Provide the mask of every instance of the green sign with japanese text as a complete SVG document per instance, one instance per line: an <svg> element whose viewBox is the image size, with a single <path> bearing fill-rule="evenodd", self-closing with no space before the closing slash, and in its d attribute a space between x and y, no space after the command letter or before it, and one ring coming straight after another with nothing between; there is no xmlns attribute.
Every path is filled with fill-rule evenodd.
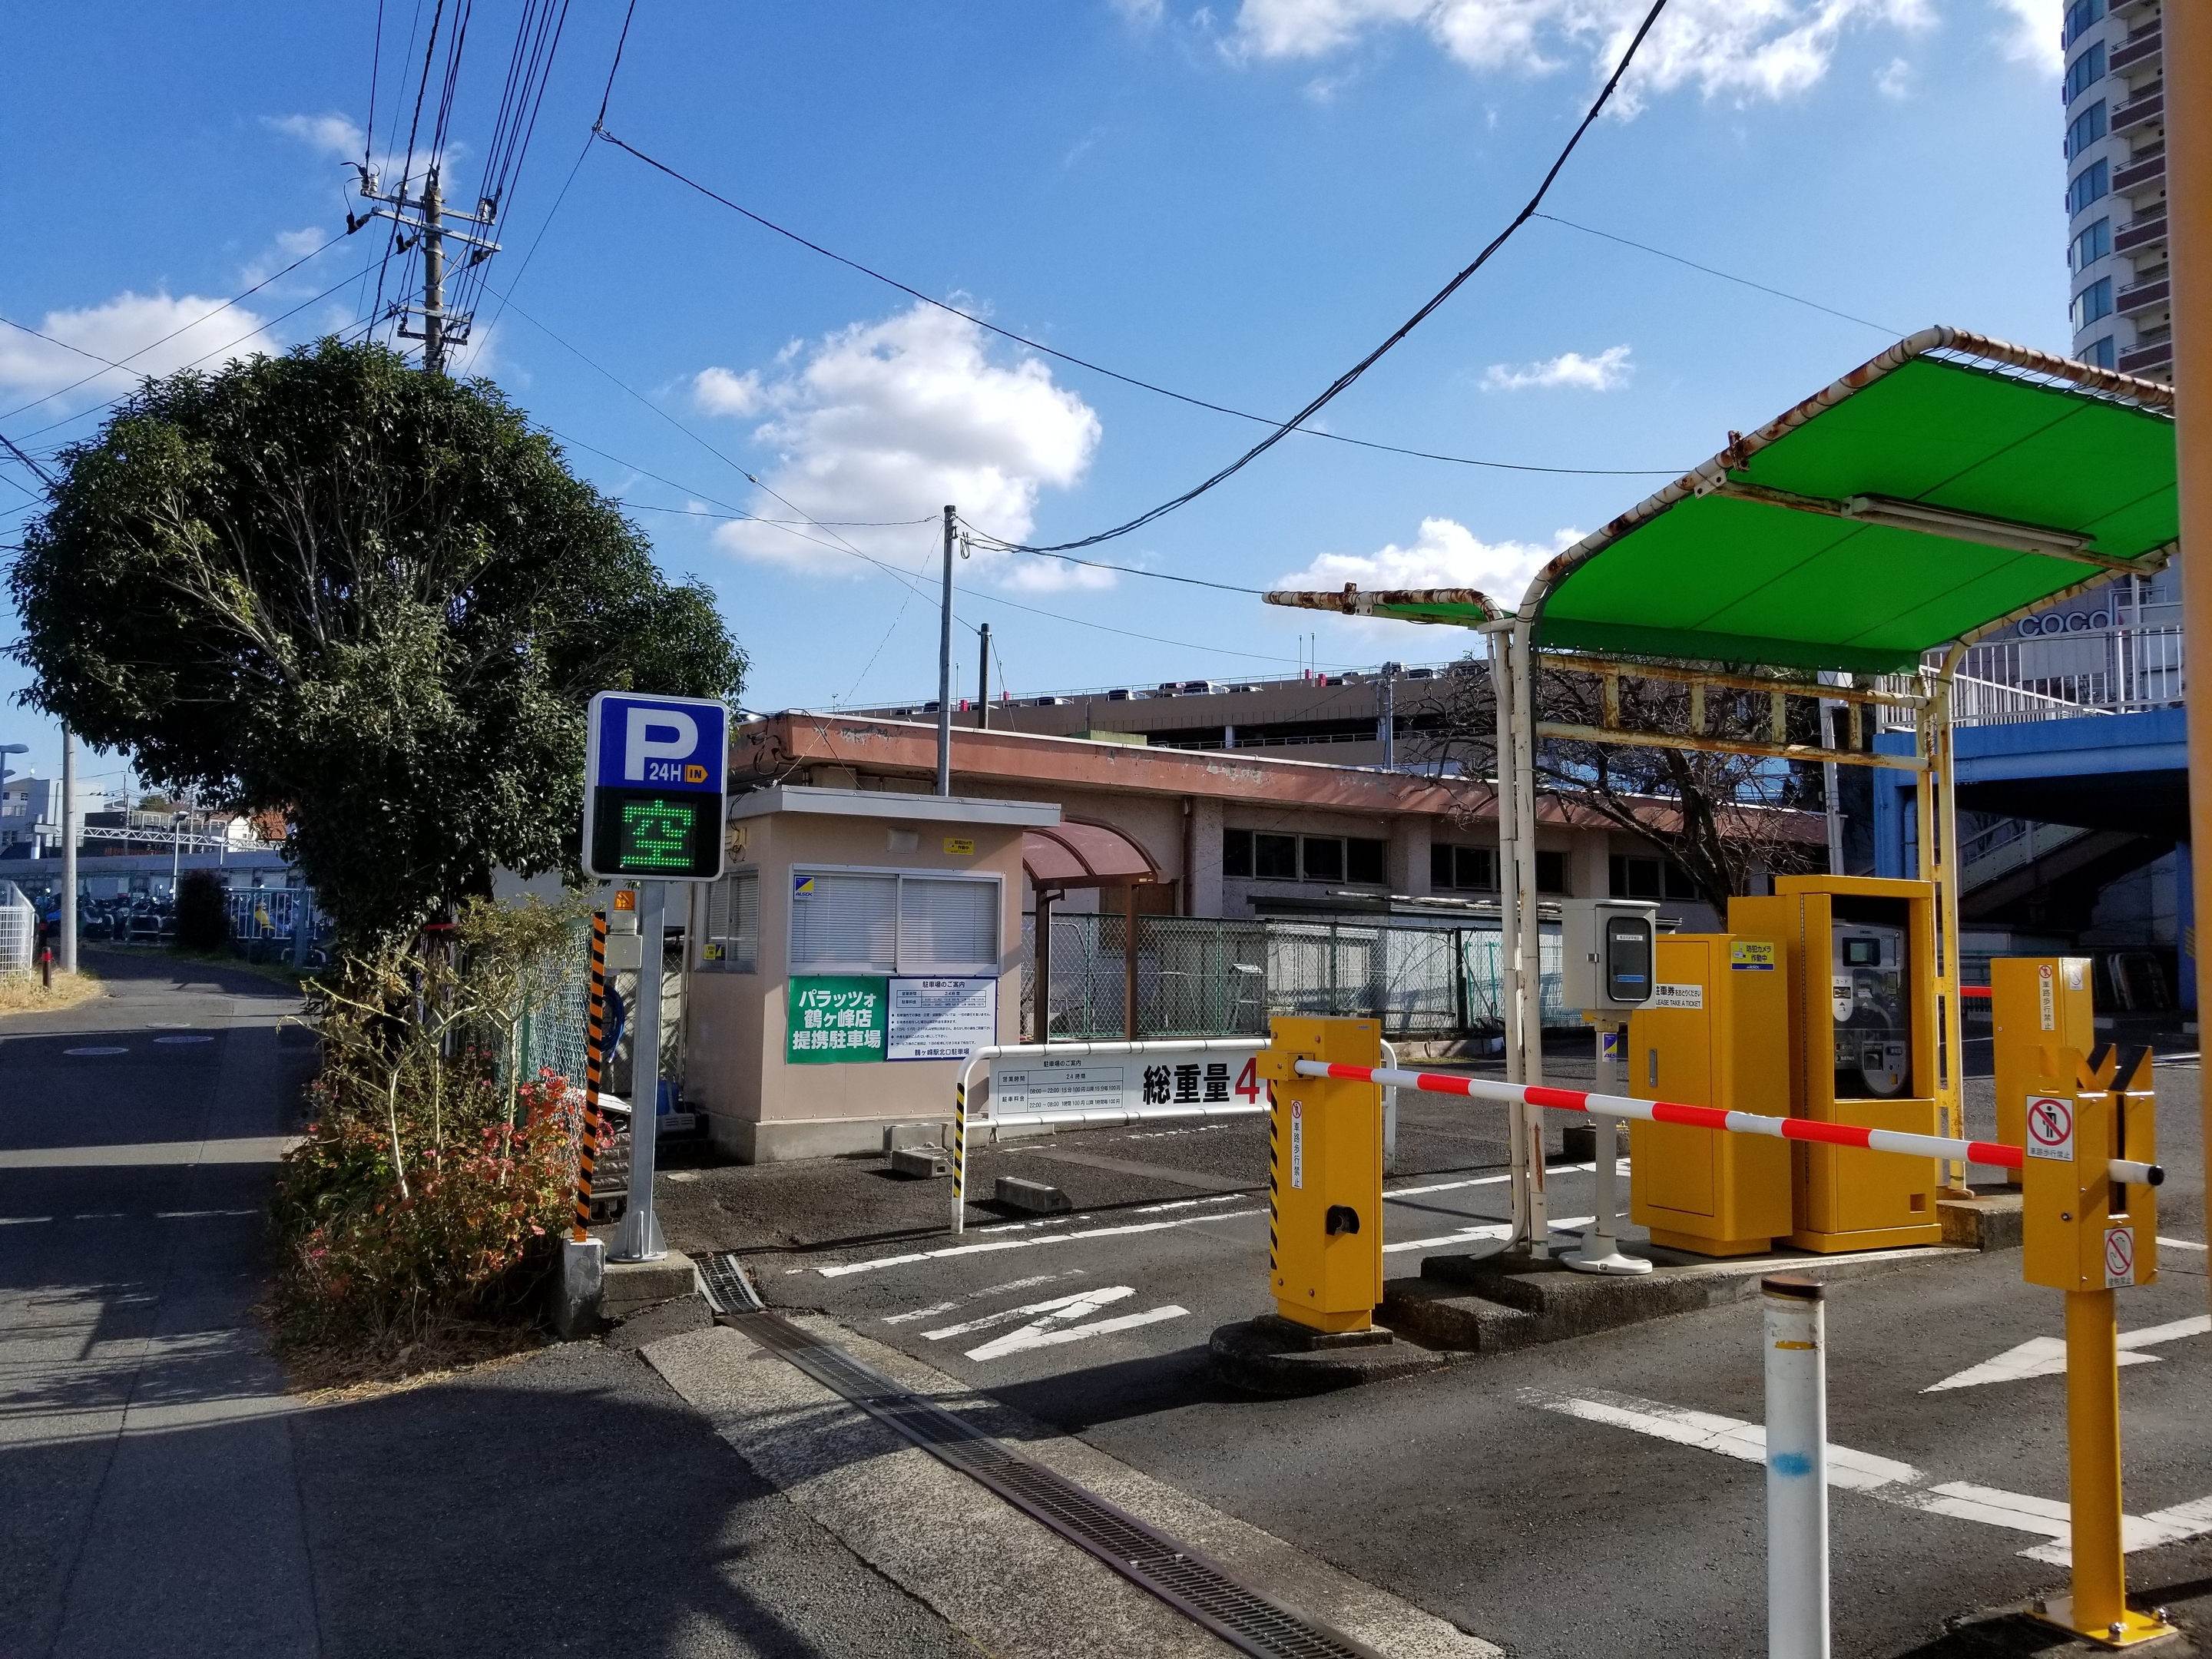
<svg viewBox="0 0 2212 1659"><path fill-rule="evenodd" d="M882 976L835 976L793 977L789 983L786 1061L793 1064L880 1062L885 1055L888 996L887 980Z"/></svg>

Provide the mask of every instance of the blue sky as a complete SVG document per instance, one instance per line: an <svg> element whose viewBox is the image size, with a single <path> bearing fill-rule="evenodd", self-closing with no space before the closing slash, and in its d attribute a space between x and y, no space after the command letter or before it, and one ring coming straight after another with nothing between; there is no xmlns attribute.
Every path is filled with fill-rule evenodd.
<svg viewBox="0 0 2212 1659"><path fill-rule="evenodd" d="M605 115L611 131L757 213L1005 328L1131 375L1259 415L1286 415L1388 334L1510 218L1579 118L1645 0L1135 0L775 6L641 0ZM1674 0L1615 112L1590 131L1546 210L1820 302L1869 327L1539 220L1322 417L1332 432L1461 457L1637 475L1517 472L1420 460L1297 435L1200 501L1089 556L1237 585L1471 582L1509 599L1547 553L1911 330L1940 320L2054 350L2067 346L2055 0ZM943 501L1008 538L1058 542L1113 526L1189 487L1261 430L1026 351L765 231L589 135L623 19L612 0L575 0L481 301L471 362L568 444L576 470L629 505L670 574L705 578L754 663L749 707L861 705L934 694L936 529ZM152 368L359 326L381 243L364 230L216 316L215 307L342 231L370 101L375 0L312 6L52 8L14 16L1 58L0 315L94 353ZM1455 656L1460 635L1273 611L1246 597L982 551L961 567L963 621L987 622L1015 693L1358 663ZM0 430L39 455L93 431L121 375L49 397L100 364L0 326ZM475 0L453 106L447 193L475 192L520 0ZM436 0L386 0L374 149L386 151ZM58 763L52 727L11 705L0 728L41 771ZM0 464L0 540L34 507L21 467ZM975 636L961 629L960 684L974 684Z"/></svg>

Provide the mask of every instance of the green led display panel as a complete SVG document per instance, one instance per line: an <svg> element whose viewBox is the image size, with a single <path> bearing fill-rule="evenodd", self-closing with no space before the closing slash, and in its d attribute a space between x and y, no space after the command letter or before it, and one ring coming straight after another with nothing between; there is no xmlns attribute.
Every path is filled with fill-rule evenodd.
<svg viewBox="0 0 2212 1659"><path fill-rule="evenodd" d="M710 878L720 872L720 795L693 793L602 787L595 792L596 820L593 825L593 864L605 876L684 879Z"/></svg>

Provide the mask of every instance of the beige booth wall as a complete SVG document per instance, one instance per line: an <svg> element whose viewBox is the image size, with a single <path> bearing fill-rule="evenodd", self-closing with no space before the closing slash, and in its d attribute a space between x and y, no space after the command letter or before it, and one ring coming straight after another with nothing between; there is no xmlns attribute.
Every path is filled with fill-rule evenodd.
<svg viewBox="0 0 2212 1659"><path fill-rule="evenodd" d="M757 972L726 972L700 962L706 890L695 890L685 1073L686 1096L708 1114L709 1134L718 1149L751 1163L879 1149L887 1124L951 1120L958 1061L925 1060L790 1065L785 1060L790 971L791 878L794 867L842 866L866 870L998 875L1000 878L999 1042L1019 1042L1023 877L1021 828L999 824L849 817L799 811L767 813L742 822L743 852L732 851L730 869L760 871L761 916ZM906 854L890 850L896 830L915 835L919 849ZM973 854L946 854L944 842L972 840Z"/></svg>

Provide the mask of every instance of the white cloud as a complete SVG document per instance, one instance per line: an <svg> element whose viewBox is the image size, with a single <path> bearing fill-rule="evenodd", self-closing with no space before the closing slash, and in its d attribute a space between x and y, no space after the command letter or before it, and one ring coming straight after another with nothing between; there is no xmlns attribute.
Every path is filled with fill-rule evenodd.
<svg viewBox="0 0 2212 1659"><path fill-rule="evenodd" d="M1111 8L1133 27L1147 28L1158 26L1164 17L1164 0L1108 0Z"/></svg>
<svg viewBox="0 0 2212 1659"><path fill-rule="evenodd" d="M1369 555L1321 554L1303 570L1281 577L1274 586L1280 588L1340 591L1347 581L1364 591L1446 586L1474 587L1503 605L1516 605L1528 582L1547 562L1582 538L1583 532L1570 528L1559 530L1549 546L1519 542L1483 543L1459 522L1446 518L1426 518L1411 547L1391 544Z"/></svg>
<svg viewBox="0 0 2212 1659"><path fill-rule="evenodd" d="M725 368L709 367L693 377L693 396L696 405L706 415L745 416L759 411L766 394L757 371L749 371L741 376Z"/></svg>
<svg viewBox="0 0 2212 1659"><path fill-rule="evenodd" d="M1069 488L1082 477L1102 434L1097 416L1035 357L1001 366L987 357L984 331L965 319L921 303L882 321L858 324L780 355L776 378L710 368L693 379L694 397L733 415L764 409L770 416L754 435L778 453L749 509L764 517L791 518L792 507L824 522L928 520L951 501L969 522L994 535L1021 541L1031 532L1040 489ZM739 553L829 574L864 575L866 567L828 548L760 523L726 524L715 540ZM986 568L1008 586L1036 589L1108 585L1111 574L1027 556L993 555L978 549L969 569ZM836 533L866 552L908 563L931 532L921 524L860 524Z"/></svg>
<svg viewBox="0 0 2212 1659"><path fill-rule="evenodd" d="M2011 15L2011 26L1999 38L2000 46L2007 58L2056 76L2063 70L2063 54L2060 43L2064 0L1995 0L1998 9Z"/></svg>
<svg viewBox="0 0 2212 1659"><path fill-rule="evenodd" d="M349 161L362 157L367 143L362 129L348 117L336 112L317 116L297 113L283 117L264 117L264 124L270 129L297 139L315 151Z"/></svg>
<svg viewBox="0 0 2212 1659"><path fill-rule="evenodd" d="M194 295L142 295L127 291L97 307L48 312L39 325L42 332L101 359L127 363L127 370L103 369L90 358L14 330L0 333L0 384L12 395L43 396L92 374L98 376L72 393L72 399L90 403L132 389L143 376L163 374L210 356L203 368L214 368L223 361L280 350L260 315L240 305L222 310L223 301Z"/></svg>
<svg viewBox="0 0 2212 1659"><path fill-rule="evenodd" d="M1472 70L1541 73L1557 70L1568 58L1582 58L1600 75L1611 72L1649 8L1644 0L1242 0L1229 49L1234 56L1262 58L1317 58L1348 49L1375 32L1416 27L1449 56ZM1846 27L1881 25L1913 32L1933 24L1930 0L1676 0L1653 28L1617 99L1620 113L1633 113L1640 92L1664 93L1693 84L1705 95L1786 97L1820 80Z"/></svg>
<svg viewBox="0 0 2212 1659"><path fill-rule="evenodd" d="M1482 380L1485 390L1515 391L1534 387L1564 387L1603 392L1625 386L1634 370L1628 344L1613 346L1589 358L1571 350L1550 360L1522 365L1492 364Z"/></svg>
<svg viewBox="0 0 2212 1659"><path fill-rule="evenodd" d="M1912 67L1903 57L1894 58L1874 76L1876 91L1886 99L1901 101L1910 95L1912 71Z"/></svg>

